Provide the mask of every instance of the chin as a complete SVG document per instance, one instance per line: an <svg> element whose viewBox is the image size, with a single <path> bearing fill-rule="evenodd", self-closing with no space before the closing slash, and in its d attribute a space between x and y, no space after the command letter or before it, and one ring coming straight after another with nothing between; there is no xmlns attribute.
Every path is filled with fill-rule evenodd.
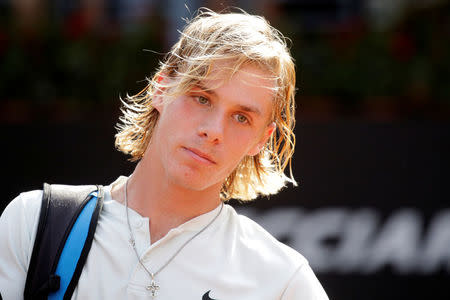
<svg viewBox="0 0 450 300"><path fill-rule="evenodd" d="M182 180L184 181L179 180L181 181L174 182L175 185L184 190L189 191L196 192L200 192L208 190L212 185L205 184L205 182L190 181Z"/></svg>
<svg viewBox="0 0 450 300"><path fill-rule="evenodd" d="M183 189L198 192L204 191L218 184L211 176L202 176L196 172L184 172L181 174L177 174L180 176L171 176L171 182L175 185Z"/></svg>
<svg viewBox="0 0 450 300"><path fill-rule="evenodd" d="M210 168L206 168L195 164L188 164L183 161L178 161L174 159L168 164L166 169L167 171L166 175L170 183L182 189L199 192L214 188L219 185L220 186L219 190L221 189L222 183L224 179L219 176L217 169Z"/></svg>

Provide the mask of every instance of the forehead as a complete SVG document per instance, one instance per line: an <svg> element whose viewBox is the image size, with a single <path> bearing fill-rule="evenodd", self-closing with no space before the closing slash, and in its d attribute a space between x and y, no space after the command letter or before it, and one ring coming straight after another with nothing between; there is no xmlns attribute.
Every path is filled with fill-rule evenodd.
<svg viewBox="0 0 450 300"><path fill-rule="evenodd" d="M265 70L261 67L250 64L244 64L239 67L236 67L229 63L216 63L211 66L206 77L195 85L195 87L208 92L214 93L225 89L229 93L238 93L245 97L253 95L257 97L261 96L268 97L274 100L276 94L278 80L269 71Z"/></svg>

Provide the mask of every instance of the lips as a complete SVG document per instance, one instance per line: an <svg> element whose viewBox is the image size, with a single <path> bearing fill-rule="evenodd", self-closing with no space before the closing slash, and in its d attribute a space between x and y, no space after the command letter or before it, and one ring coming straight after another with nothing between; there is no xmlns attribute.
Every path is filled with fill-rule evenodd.
<svg viewBox="0 0 450 300"><path fill-rule="evenodd" d="M212 164L216 164L216 163L212 157L205 153L195 148L185 147L182 148L187 151L193 158L201 162Z"/></svg>

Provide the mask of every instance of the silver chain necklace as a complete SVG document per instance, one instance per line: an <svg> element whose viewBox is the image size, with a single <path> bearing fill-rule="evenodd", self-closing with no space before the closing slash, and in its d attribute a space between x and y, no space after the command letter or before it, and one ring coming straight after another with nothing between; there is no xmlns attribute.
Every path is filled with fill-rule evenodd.
<svg viewBox="0 0 450 300"><path fill-rule="evenodd" d="M153 273L149 271L142 261L136 247L136 242L129 219L128 208L127 193L128 177L125 184L125 190L124 192L125 196L125 200L126 218L130 236L129 242L133 248L137 258L140 264L143 268L148 274L151 279L151 284L145 288L151 293L152 297L157 297L157 291L161 288L155 281L155 276L167 266L181 251L184 247L196 237L204 231L217 219L221 212L223 208L223 203L221 203L221 207L218 213L210 222L194 235L185 242L167 261L164 265L160 267L157 271Z"/></svg>

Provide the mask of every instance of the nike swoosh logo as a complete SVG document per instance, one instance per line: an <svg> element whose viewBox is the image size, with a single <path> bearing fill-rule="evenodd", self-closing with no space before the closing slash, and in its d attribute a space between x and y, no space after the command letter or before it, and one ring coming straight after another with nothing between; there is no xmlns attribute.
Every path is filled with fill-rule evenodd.
<svg viewBox="0 0 450 300"><path fill-rule="evenodd" d="M212 299L209 295L209 294L211 290L208 291L203 295L202 300L218 300L216 299Z"/></svg>

